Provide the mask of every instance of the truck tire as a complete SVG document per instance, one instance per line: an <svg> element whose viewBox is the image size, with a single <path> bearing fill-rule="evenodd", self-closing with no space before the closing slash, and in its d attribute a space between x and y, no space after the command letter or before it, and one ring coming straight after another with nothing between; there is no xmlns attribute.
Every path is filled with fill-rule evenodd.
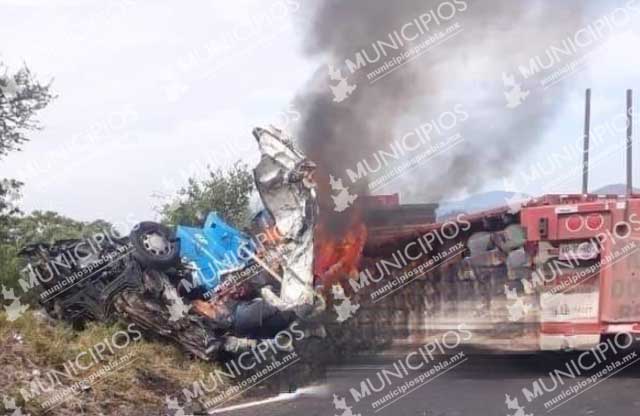
<svg viewBox="0 0 640 416"><path fill-rule="evenodd" d="M174 233L168 226L153 222L141 222L133 228L130 234L130 240L133 247L133 256L142 266L162 271L178 265L180 260L179 255L179 245Z"/></svg>

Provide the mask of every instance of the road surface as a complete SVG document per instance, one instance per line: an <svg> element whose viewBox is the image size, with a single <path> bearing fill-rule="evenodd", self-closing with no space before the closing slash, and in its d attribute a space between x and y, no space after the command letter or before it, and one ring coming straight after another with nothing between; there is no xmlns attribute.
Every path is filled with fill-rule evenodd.
<svg viewBox="0 0 640 416"><path fill-rule="evenodd" d="M593 367L597 360L586 357L577 366L579 354L505 355L463 355L440 357L414 371L403 371L401 361L417 368L420 364L420 358L414 355L407 361L406 356L366 359L328 368L326 382L321 385L300 389L297 393L282 396L242 408L228 408L221 413L236 416L333 416L379 415L384 416L525 416L532 415L574 416L581 415L623 416L640 414L640 363L636 363L637 357L633 356L617 367L611 366L606 374L597 374L610 361L601 363L590 371L581 370Z"/></svg>

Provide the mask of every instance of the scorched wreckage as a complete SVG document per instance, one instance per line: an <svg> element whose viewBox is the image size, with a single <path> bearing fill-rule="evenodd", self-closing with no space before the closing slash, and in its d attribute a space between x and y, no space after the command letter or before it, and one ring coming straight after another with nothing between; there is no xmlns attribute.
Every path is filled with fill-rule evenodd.
<svg viewBox="0 0 640 416"><path fill-rule="evenodd" d="M143 222L134 227L128 238L99 238L92 246L81 240L59 241L52 245L32 244L21 251L32 260L27 268L31 279L41 281L40 300L51 316L78 324L88 320L106 320L116 316L135 323L155 334L175 340L188 351L203 359L216 359L225 353L235 353L255 347L260 339L272 338L298 322L309 335L318 331L315 316L325 308L322 298L315 292L313 274L313 233L317 208L313 178L314 165L293 147L290 141L275 130L254 129L254 133L263 156L254 171L256 185L266 210L255 218L251 235L240 231L224 222L216 213L210 213L202 228L179 226L174 230L159 223Z"/></svg>
<svg viewBox="0 0 640 416"><path fill-rule="evenodd" d="M323 183L316 184L316 165L295 148L290 140L276 129L254 129L262 157L253 174L264 208L245 233L227 224L215 213L210 213L202 228L178 226L174 229L146 221L135 227L128 238L100 240L99 250L87 251L80 241L61 241L52 245L36 244L24 248L22 253L31 258L29 273L42 282L41 302L52 316L75 323L117 317L139 325L150 333L174 340L190 353L207 361L254 348L263 339L278 339L286 329L294 329L305 340L316 339L341 352L368 351L426 342L435 333L459 327L462 322L472 332L469 342L486 348L512 350L555 350L593 348L604 337L640 331L640 256L637 245L640 234L640 199L635 195L593 195L586 192L574 195L549 195L525 201L510 201L507 206L473 214L461 214L437 223L434 204L400 205L398 195L364 196L354 199L338 214L319 209ZM61 265L66 251L81 252L81 258L56 275L50 264ZM329 217L337 215L345 216L338 230Z"/></svg>

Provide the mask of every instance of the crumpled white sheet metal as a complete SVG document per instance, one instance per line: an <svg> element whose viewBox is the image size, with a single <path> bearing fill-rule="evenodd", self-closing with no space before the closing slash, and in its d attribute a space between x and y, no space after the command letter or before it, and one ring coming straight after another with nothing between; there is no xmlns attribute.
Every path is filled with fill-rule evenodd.
<svg viewBox="0 0 640 416"><path fill-rule="evenodd" d="M316 165L305 157L282 132L273 128L269 129L255 128L253 133L258 142L262 157L254 171L255 182L264 206L273 217L282 241L278 249L283 259L283 270L281 292L279 298L268 289L262 291L262 296L281 310L295 310L300 316L310 312L314 301L313 275L314 253L314 230L318 209L315 184L312 178Z"/></svg>

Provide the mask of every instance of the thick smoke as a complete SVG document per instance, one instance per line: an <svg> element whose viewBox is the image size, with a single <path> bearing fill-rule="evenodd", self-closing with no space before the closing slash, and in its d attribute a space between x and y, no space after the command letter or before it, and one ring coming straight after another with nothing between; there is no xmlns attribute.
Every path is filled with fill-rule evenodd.
<svg viewBox="0 0 640 416"><path fill-rule="evenodd" d="M331 175L342 180L353 191L362 194L375 174L351 183L346 170L356 171L358 162L367 159L373 166L375 152L390 150L390 144L406 133L425 123L436 126L440 115L456 108L466 114L451 131L432 132L432 141L437 142L458 131L462 136L462 143L400 176L377 193L400 192L403 200L438 201L460 192L478 190L486 181L504 178L526 152L540 140L563 104L566 82L545 90L535 75L525 80L518 71L520 65L528 65L531 58L541 55L546 61L545 50L573 36L577 30L612 9L615 5L577 0L554 2L539 0L520 2L509 0L476 1L468 0L423 1L353 0L323 0L314 2L306 20L308 31L304 45L307 55L322 58L322 64L294 102L303 116L297 135L304 150L320 165L321 181ZM440 32L445 32L452 25L460 25L456 34L374 82L366 76L385 62ZM506 108L504 73L514 75L531 93L518 108ZM341 102L335 102L330 86L339 82L329 77L329 64L333 65L356 88ZM406 37L417 37L399 49L387 48L388 56L375 61L376 49L371 45L379 41L391 44L404 26ZM353 72L347 60L357 64L357 54L364 52L373 62ZM591 10L594 3L601 7L598 11ZM576 121L578 135L580 120Z"/></svg>

